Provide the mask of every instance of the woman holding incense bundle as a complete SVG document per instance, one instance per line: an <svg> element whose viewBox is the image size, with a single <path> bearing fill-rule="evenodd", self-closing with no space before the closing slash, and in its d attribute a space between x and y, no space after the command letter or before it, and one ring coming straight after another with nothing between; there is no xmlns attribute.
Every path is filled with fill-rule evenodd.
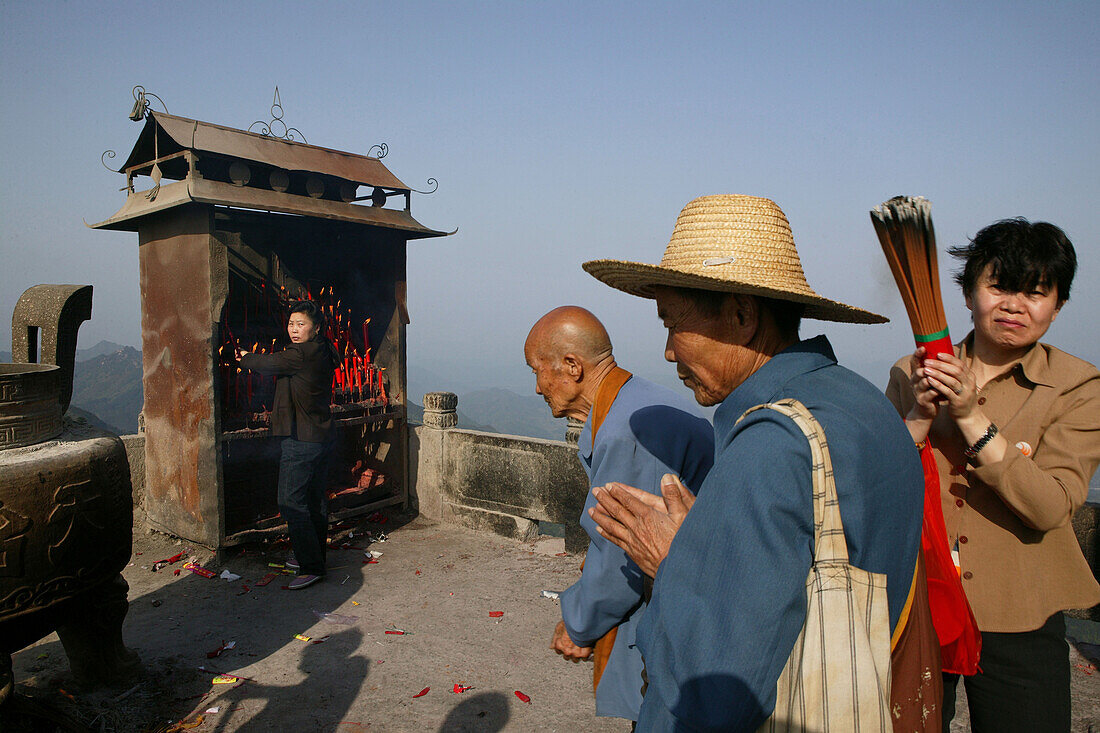
<svg viewBox="0 0 1100 733"><path fill-rule="evenodd" d="M293 553L287 560L286 567L298 570L298 575L288 585L288 589L301 589L316 583L324 576L328 521L325 494L325 458L331 445L332 425L331 409L333 376L338 357L333 346L323 335L323 313L314 301L306 300L291 305L287 328L291 343L281 352L270 354L241 353L240 367L277 377L271 420L272 435L283 436L278 486L278 505L288 527Z"/></svg>
<svg viewBox="0 0 1100 733"><path fill-rule="evenodd" d="M1100 461L1100 374L1094 366L1040 341L1068 298L1077 263L1073 246L1062 230L1050 223L1013 219L998 222L981 230L969 245L949 251L965 263L956 280L972 313L973 331L949 354L926 358L924 347L897 363L886 394L905 418L916 444L927 442L935 458L948 541L982 638L979 671L964 678L973 731L1068 731L1070 726L1069 666L1063 609L1091 607L1100 600L1100 591L1077 542L1069 520L1087 497L1088 483ZM958 675L944 675L943 728L947 732L954 712Z"/></svg>

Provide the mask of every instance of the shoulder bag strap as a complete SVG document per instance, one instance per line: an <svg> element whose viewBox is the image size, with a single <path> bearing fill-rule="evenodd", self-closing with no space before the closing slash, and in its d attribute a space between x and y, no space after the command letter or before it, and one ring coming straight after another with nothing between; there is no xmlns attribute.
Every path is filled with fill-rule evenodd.
<svg viewBox="0 0 1100 733"><path fill-rule="evenodd" d="M792 419L808 440L811 452L814 516L814 563L848 562L848 555L839 508L830 454L821 425L800 401L793 399L785 399L773 403L761 404L746 410L738 420L743 420L747 415L760 409L772 409Z"/></svg>

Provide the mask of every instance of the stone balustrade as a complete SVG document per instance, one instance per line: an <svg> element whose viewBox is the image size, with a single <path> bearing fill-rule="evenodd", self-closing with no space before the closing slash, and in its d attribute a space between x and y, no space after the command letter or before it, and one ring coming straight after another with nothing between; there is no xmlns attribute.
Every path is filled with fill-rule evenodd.
<svg viewBox="0 0 1100 733"><path fill-rule="evenodd" d="M414 509L427 518L522 539L537 537L540 522L564 525L567 551L583 552L588 540L578 523L588 489L587 478L576 456L576 442L554 441L467 430L456 428L458 396L447 392L433 392L425 395L424 425L410 425L410 472ZM570 429L578 435L581 427L570 424Z"/></svg>

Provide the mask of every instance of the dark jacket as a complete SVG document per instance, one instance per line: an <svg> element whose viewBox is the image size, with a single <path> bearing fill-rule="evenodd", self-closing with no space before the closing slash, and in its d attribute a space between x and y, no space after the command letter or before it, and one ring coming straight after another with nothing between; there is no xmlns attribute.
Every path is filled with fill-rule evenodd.
<svg viewBox="0 0 1100 733"><path fill-rule="evenodd" d="M302 441L320 443L326 442L331 434L332 418L330 405L332 396L332 382L335 365L334 351L328 342L314 340L298 344L291 344L281 352L270 354L246 354L239 360L242 368L277 377L271 420L272 434L276 436L290 436Z"/></svg>

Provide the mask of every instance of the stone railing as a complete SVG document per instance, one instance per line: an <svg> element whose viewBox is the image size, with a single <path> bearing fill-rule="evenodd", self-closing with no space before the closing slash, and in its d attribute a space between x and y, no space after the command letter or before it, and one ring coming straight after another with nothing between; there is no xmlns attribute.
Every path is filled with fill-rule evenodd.
<svg viewBox="0 0 1100 733"><path fill-rule="evenodd" d="M410 482L415 510L427 518L522 539L537 536L540 522L564 525L567 551L582 552L587 545L587 538L578 523L588 488L585 474L576 456L576 443L529 438L457 429L457 396L447 392L426 393L424 400L424 425L410 425ZM571 424L566 436L579 435L580 425Z"/></svg>

